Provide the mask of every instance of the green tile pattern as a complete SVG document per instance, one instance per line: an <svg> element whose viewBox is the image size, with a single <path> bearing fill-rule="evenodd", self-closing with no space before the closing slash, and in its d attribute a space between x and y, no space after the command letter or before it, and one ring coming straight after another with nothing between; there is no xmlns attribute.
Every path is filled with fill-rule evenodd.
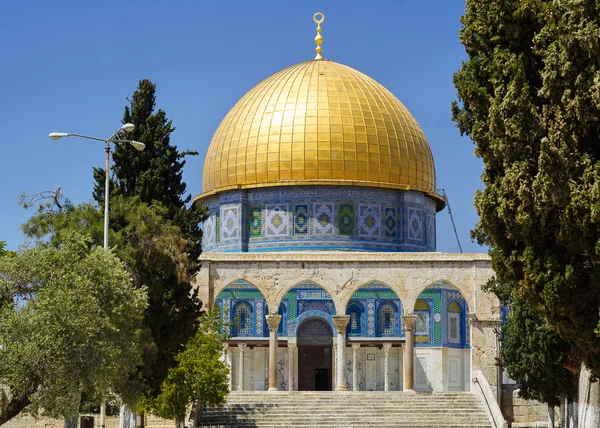
<svg viewBox="0 0 600 428"><path fill-rule="evenodd" d="M262 235L262 207L250 207L248 213L249 228L250 238L260 238Z"/></svg>
<svg viewBox="0 0 600 428"><path fill-rule="evenodd" d="M354 236L354 226L355 220L354 205L350 203L340 203L338 209L339 233L341 235Z"/></svg>
<svg viewBox="0 0 600 428"><path fill-rule="evenodd" d="M442 315L441 306L441 290L437 289L426 289L419 295L419 299L427 299L433 301L433 311L430 315L430 322L433 322L433 340L432 345L442 345L442 325L441 321L436 323L433 318L436 313ZM431 303L429 300L428 302L430 305Z"/></svg>

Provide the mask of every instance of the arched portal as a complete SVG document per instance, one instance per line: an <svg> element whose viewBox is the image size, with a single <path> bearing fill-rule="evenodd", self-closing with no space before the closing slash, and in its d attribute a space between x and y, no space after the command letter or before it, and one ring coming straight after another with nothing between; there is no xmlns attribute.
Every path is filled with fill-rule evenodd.
<svg viewBox="0 0 600 428"><path fill-rule="evenodd" d="M333 330L331 326L325 319L318 317L310 317L300 324L297 331L298 357L298 390L311 391L323 391L332 389L332 358Z"/></svg>
<svg viewBox="0 0 600 428"><path fill-rule="evenodd" d="M470 357L470 350L467 318L468 306L466 301L460 291L452 285L443 281L437 281L424 289L419 295L415 303L413 310L416 320L414 332L415 354L415 390L420 391L442 390L447 391L464 391L469 389ZM434 352L439 353L437 360L441 360L444 370L434 370Z"/></svg>

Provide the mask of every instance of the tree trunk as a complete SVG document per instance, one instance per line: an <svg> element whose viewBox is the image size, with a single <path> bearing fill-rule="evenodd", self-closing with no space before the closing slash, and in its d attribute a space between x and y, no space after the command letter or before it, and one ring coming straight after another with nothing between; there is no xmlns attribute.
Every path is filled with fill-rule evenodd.
<svg viewBox="0 0 600 428"><path fill-rule="evenodd" d="M579 378L578 399L578 410L577 425L584 427L600 427L600 385L599 381L591 382L591 373L583 363L582 365Z"/></svg>
<svg viewBox="0 0 600 428"><path fill-rule="evenodd" d="M192 428L197 428L199 424L199 422L202 416L203 406L203 405L199 400L196 404L196 410L194 414Z"/></svg>
<svg viewBox="0 0 600 428"><path fill-rule="evenodd" d="M554 419L555 414L554 407L550 405L549 404L547 408L548 416L548 428L555 428Z"/></svg>
<svg viewBox="0 0 600 428"><path fill-rule="evenodd" d="M569 428L578 428L577 417L577 399L573 397L569 397L568 400L567 409L568 407L567 416L567 421L566 426Z"/></svg>
<svg viewBox="0 0 600 428"><path fill-rule="evenodd" d="M129 406L125 405L121 405L120 410L120 417L119 428L135 428L135 412L133 412Z"/></svg>
<svg viewBox="0 0 600 428"><path fill-rule="evenodd" d="M185 428L185 414L180 414L182 415L178 415L175 422L175 428Z"/></svg>
<svg viewBox="0 0 600 428"><path fill-rule="evenodd" d="M136 412L136 423L135 427L138 428L145 428L145 416L144 412Z"/></svg>
<svg viewBox="0 0 600 428"><path fill-rule="evenodd" d="M22 412L25 407L31 403L27 394L26 394L18 398L12 398L8 403L8 405L4 411L0 415L0 426L7 422Z"/></svg>

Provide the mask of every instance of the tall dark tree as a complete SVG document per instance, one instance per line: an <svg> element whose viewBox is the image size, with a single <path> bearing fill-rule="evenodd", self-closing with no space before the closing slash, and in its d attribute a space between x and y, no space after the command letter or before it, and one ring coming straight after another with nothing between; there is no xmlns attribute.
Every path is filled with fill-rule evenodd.
<svg viewBox="0 0 600 428"><path fill-rule="evenodd" d="M461 132L470 136L476 146L475 154L484 160L483 182L486 188L476 195L475 203L480 219L475 235L479 242L489 245L494 269L500 281L511 285L515 295L539 311L596 375L600 375L600 85L600 5L596 0L559 1L519 0L510 1L468 0L460 36L470 58L454 76L460 102L453 105L453 116Z"/></svg>
<svg viewBox="0 0 600 428"><path fill-rule="evenodd" d="M462 133L471 137L476 147L475 152L484 162L483 181L486 189L476 194L475 203L480 219L474 234L478 241L489 246L493 267L500 283L508 284L515 298L526 302L545 319L571 348L571 356L584 363L579 383L590 379L589 374L600 375L600 57L600 3L595 0L552 1L532 0L467 0L460 37L469 57L454 77L460 103L453 103L453 117ZM600 426L600 415L592 409L600 404L600 391L597 382L584 398L580 387L579 401L593 403L586 411L580 411L580 425Z"/></svg>
<svg viewBox="0 0 600 428"><path fill-rule="evenodd" d="M571 365L573 354L568 343L560 338L538 312L522 301L514 301L506 323L502 328L502 347L500 361L501 366L505 368L512 379L519 383L519 394L522 398L541 401L552 407L559 406L561 397L565 396L572 398L576 396L577 390L577 377L572 373L579 368Z"/></svg>
<svg viewBox="0 0 600 428"><path fill-rule="evenodd" d="M201 306L190 282L200 267L198 260L201 250L201 236L200 223L204 218L204 211L198 207L188 207L191 197L186 191L186 186L182 178L182 170L185 164L185 156L198 154L187 151L182 152L169 141L175 128L162 109L156 110L156 85L144 78L139 84L125 109L122 123L133 123L136 129L126 137L146 144L146 149L140 152L127 144L117 144L113 152L112 175L112 195L128 198L136 197L148 205L164 207L163 221L176 227L183 234L183 250L187 255L187 272L183 276L178 270L180 266L150 262L151 258L137 261L136 269L139 274L140 283L148 287L149 305L146 314L146 323L152 334L152 345L146 359L143 376L152 396L157 394L169 368L175 364L175 356L195 333ZM94 191L94 197L100 204L104 200L104 170L97 168L94 172L97 182ZM126 233L127 222L121 222L111 214L111 228L117 233Z"/></svg>

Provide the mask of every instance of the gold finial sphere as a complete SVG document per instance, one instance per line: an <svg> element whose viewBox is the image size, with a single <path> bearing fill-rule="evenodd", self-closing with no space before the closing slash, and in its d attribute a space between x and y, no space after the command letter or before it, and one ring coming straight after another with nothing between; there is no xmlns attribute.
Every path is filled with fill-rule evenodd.
<svg viewBox="0 0 600 428"><path fill-rule="evenodd" d="M320 12L316 12L313 17L313 21L317 24L317 35L315 38L315 42L317 46L315 50L317 54L314 59L317 60L322 60L323 58L321 54L322 50L321 45L323 42L323 38L321 34L322 29L321 28L321 24L324 22L325 18L324 14Z"/></svg>

